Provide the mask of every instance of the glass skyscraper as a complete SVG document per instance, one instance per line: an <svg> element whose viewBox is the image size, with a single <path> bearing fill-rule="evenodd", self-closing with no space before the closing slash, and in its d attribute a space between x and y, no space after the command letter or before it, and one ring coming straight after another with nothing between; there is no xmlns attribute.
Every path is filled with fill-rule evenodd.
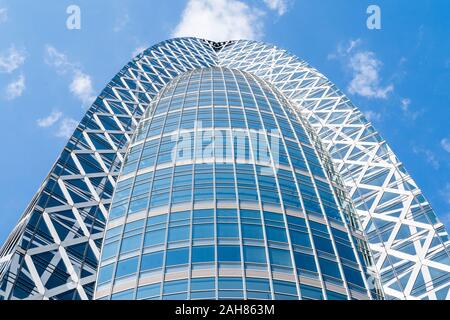
<svg viewBox="0 0 450 320"><path fill-rule="evenodd" d="M146 50L123 68L100 94L81 122L38 192L0 252L0 296L4 299L408 299L450 299L450 267L448 234L418 187L384 140L356 107L326 77L293 55L277 47L254 41L234 41L219 43L193 38L180 38L162 42Z"/></svg>

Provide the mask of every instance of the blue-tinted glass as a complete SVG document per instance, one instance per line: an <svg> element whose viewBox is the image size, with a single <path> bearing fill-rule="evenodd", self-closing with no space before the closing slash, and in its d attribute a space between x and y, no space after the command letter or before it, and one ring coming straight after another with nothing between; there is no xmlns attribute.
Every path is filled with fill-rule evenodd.
<svg viewBox="0 0 450 320"><path fill-rule="evenodd" d="M266 263L266 256L265 249L264 247L244 246L244 258L245 262Z"/></svg>
<svg viewBox="0 0 450 320"><path fill-rule="evenodd" d="M219 290L231 290L242 289L243 287L242 278L219 278Z"/></svg>
<svg viewBox="0 0 450 320"><path fill-rule="evenodd" d="M111 280L114 268L114 264L110 264L106 266L100 268L97 282L100 284L107 282Z"/></svg>
<svg viewBox="0 0 450 320"><path fill-rule="evenodd" d="M247 288L247 290L264 291L270 292L270 285L269 280L265 279L247 278L246 284Z"/></svg>
<svg viewBox="0 0 450 320"><path fill-rule="evenodd" d="M188 281L186 280L179 280L175 281L165 282L164 285L163 293L166 294L170 294L182 292L187 291Z"/></svg>
<svg viewBox="0 0 450 320"><path fill-rule="evenodd" d="M201 246L197 247L193 247L192 250L192 263L208 262L215 261L215 251L213 246Z"/></svg>
<svg viewBox="0 0 450 320"><path fill-rule="evenodd" d="M215 287L215 279L213 278L193 278L191 281L191 289L192 291L201 290L213 290Z"/></svg>
<svg viewBox="0 0 450 320"><path fill-rule="evenodd" d="M362 278L361 272L350 267L344 265L343 267L345 276L347 281L355 284L361 287L365 287L364 282Z"/></svg>
<svg viewBox="0 0 450 320"><path fill-rule="evenodd" d="M168 266L186 264L188 263L189 255L189 249L187 248L183 248L179 249L175 249L169 250L167 252L166 261L166 265Z"/></svg>
<svg viewBox="0 0 450 320"><path fill-rule="evenodd" d="M128 290L126 291L125 291L118 293L112 295L111 300L133 300L134 290Z"/></svg>
<svg viewBox="0 0 450 320"><path fill-rule="evenodd" d="M137 249L140 248L141 244L142 235L136 235L138 236L129 237L123 240L121 248L121 253L132 251Z"/></svg>
<svg viewBox="0 0 450 320"><path fill-rule="evenodd" d="M145 228L144 219L126 224L122 236L122 226L107 230L102 253L102 261L138 251L144 235L144 247L140 266L143 278L153 275L166 279L164 272L199 270L215 267L239 269L242 258L245 270L265 270L268 260L272 271L294 276L293 261L295 261L296 275L318 279L318 268L312 247L314 242L324 280L344 288L338 266L334 248L347 266L342 266L350 289L363 292L357 286L364 286L360 270L348 267L358 265L353 250L355 240L346 233L333 228L333 244L326 224L315 222L325 213L340 230L344 223L339 220L340 211L330 185L327 181L313 145L299 118L288 110L281 96L252 76L225 69L204 69L183 75L162 90L161 96L152 103L153 114L147 111L134 138L135 143L128 153L121 175L128 173L134 177L119 182L111 209L109 220L133 214L142 213L149 207L150 215L166 210L166 205L172 205L166 213L148 217ZM244 297L242 281L246 281L247 297L251 299L272 299L271 286L276 299L298 299L296 283L269 279L253 279L229 278L219 275L217 293L219 298L239 299ZM216 298L214 278L191 278L191 294L187 295L188 278L179 280L144 286L137 291L137 299L209 299ZM150 73L156 66L170 78L177 76L175 70L164 69L181 62L170 55L151 68L145 63L141 66ZM133 258L119 262L116 277L134 274L136 265ZM112 278L114 263L99 269L99 284ZM321 290L305 286L305 299L321 297ZM278 153L278 159L274 158L276 168L272 168L269 150ZM329 291L328 298L343 298L337 293ZM124 108L120 103L111 101L111 108ZM311 217L307 228L305 219L298 216L304 214ZM263 210L233 209L236 205L240 208L259 208ZM175 133L178 128L185 129L180 137ZM148 83L141 83L149 90L155 91ZM258 129L277 130L266 134ZM145 174L133 174L146 167ZM127 80L132 88L137 88L134 82ZM189 40L182 48L196 42ZM178 55L178 46L171 48ZM153 137L148 141L142 141L146 136ZM311 176L309 166L314 174L321 177ZM304 202L306 213L299 203ZM196 121L200 130L194 130ZM175 154L177 163L171 163ZM188 211L177 212L181 207ZM199 276L195 271L190 276Z"/></svg>
<svg viewBox="0 0 450 320"><path fill-rule="evenodd" d="M190 298L193 300L211 300L215 299L216 296L215 291L201 291L197 292L192 292Z"/></svg>
<svg viewBox="0 0 450 320"><path fill-rule="evenodd" d="M105 244L102 250L102 260L105 260L114 256L117 254L118 247L119 245L119 241L117 241L109 244Z"/></svg>
<svg viewBox="0 0 450 320"><path fill-rule="evenodd" d="M198 224L193 226L193 238L196 239L206 238L210 238L214 237L214 225L212 224Z"/></svg>
<svg viewBox="0 0 450 320"><path fill-rule="evenodd" d="M322 300L323 298L322 290L319 288L309 286L305 285L301 285L301 291L302 299L307 300L307 299Z"/></svg>
<svg viewBox="0 0 450 320"><path fill-rule="evenodd" d="M321 270L323 274L337 278L339 278L341 277L338 265L337 263L326 259L319 258L319 262Z"/></svg>
<svg viewBox="0 0 450 320"><path fill-rule="evenodd" d="M129 275L133 274L137 271L138 259L139 258L135 257L130 259L119 261L119 262L117 266L116 277L120 277Z"/></svg>
<svg viewBox="0 0 450 320"><path fill-rule="evenodd" d="M317 272L317 269L314 257L311 255L301 253L297 252L294 252L294 256L297 269L302 269L310 271Z"/></svg>
<svg viewBox="0 0 450 320"><path fill-rule="evenodd" d="M290 267L291 265L291 259L289 251L271 248L269 248L269 252L271 263L277 265Z"/></svg>
<svg viewBox="0 0 450 320"><path fill-rule="evenodd" d="M160 268L162 267L163 263L164 252L157 252L148 254L142 256L141 269L141 271L150 270Z"/></svg>
<svg viewBox="0 0 450 320"><path fill-rule="evenodd" d="M236 224L225 224L221 223L223 224L218 224L218 237L221 238L238 238L239 236L238 225Z"/></svg>
<svg viewBox="0 0 450 320"><path fill-rule="evenodd" d="M327 291L326 293L327 295L327 299L330 300L347 300L347 296L343 294L336 293L331 291Z"/></svg>
<svg viewBox="0 0 450 320"><path fill-rule="evenodd" d="M242 224L242 234L243 238L262 239L264 239L262 226L258 225L248 224Z"/></svg>
<svg viewBox="0 0 450 320"><path fill-rule="evenodd" d="M275 280L273 281L274 291L277 293L286 294L297 295L297 290L296 285L295 283L277 280Z"/></svg>
<svg viewBox="0 0 450 320"><path fill-rule="evenodd" d="M218 260L224 262L234 262L241 261L240 250L239 246L218 246Z"/></svg>
<svg viewBox="0 0 450 320"><path fill-rule="evenodd" d="M178 227L171 227L169 230L169 242L185 240L188 240L190 235L190 226L182 226Z"/></svg>
<svg viewBox="0 0 450 320"><path fill-rule="evenodd" d="M287 238L285 229L281 228L273 227L268 226L267 228L266 226L267 239L271 241L283 242L287 242Z"/></svg>
<svg viewBox="0 0 450 320"><path fill-rule="evenodd" d="M144 246L150 246L154 245L161 244L165 243L166 239L166 230L164 229L160 229L162 230L157 230L149 232L146 233L144 242Z"/></svg>
<svg viewBox="0 0 450 320"><path fill-rule="evenodd" d="M151 285L139 287L137 291L137 299L143 299L155 297L160 295L161 285L160 283L156 283Z"/></svg>

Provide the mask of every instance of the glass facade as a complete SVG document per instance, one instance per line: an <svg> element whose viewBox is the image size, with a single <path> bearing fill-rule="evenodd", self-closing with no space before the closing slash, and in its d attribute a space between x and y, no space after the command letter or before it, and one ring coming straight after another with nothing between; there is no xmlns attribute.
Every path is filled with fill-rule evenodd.
<svg viewBox="0 0 450 320"><path fill-rule="evenodd" d="M165 87L146 112L129 148L117 186L105 234L97 283L96 297L100 299L359 299L368 299L369 295L363 273L364 263L356 250L354 237L350 232L323 166L303 122L277 90L253 76L238 70L215 68L204 68L178 76Z"/></svg>

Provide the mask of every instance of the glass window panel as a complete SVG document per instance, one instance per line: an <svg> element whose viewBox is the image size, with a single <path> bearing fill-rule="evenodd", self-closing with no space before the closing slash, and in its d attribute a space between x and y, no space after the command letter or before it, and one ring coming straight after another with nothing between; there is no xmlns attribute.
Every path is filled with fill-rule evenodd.
<svg viewBox="0 0 450 320"><path fill-rule="evenodd" d="M183 248L179 249L175 249L169 250L167 252L166 260L166 264L167 266L178 265L186 264L188 263L189 255L189 248Z"/></svg>
<svg viewBox="0 0 450 320"><path fill-rule="evenodd" d="M241 261L240 254L240 250L239 246L218 246L218 260L224 262L234 262Z"/></svg>
<svg viewBox="0 0 450 320"><path fill-rule="evenodd" d="M137 269L138 261L138 257L135 257L130 259L119 261L119 262L117 266L116 276L117 278L130 275L136 273Z"/></svg>
<svg viewBox="0 0 450 320"><path fill-rule="evenodd" d="M192 263L210 262L215 261L215 251L214 246L197 246L192 248Z"/></svg>
<svg viewBox="0 0 450 320"><path fill-rule="evenodd" d="M143 271L155 269L160 268L162 267L163 263L164 252L160 251L162 252L158 252L147 254L142 256L141 269L141 271Z"/></svg>

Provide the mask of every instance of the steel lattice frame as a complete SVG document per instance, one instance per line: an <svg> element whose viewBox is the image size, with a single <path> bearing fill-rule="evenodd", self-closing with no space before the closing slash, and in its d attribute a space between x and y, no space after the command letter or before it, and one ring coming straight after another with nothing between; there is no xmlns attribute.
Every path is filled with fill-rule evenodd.
<svg viewBox="0 0 450 320"><path fill-rule="evenodd" d="M417 186L389 147L357 108L324 76L301 60L281 49L255 41L238 41L216 43L194 38L180 38L163 42L147 50L124 67L108 85L90 108L23 216L0 252L0 297L7 299L91 299L92 295L104 227L116 180L132 135L149 103L164 85L177 75L197 68L221 66L247 71L274 85L297 105L298 109L316 131L329 152L337 170L341 175L360 217L382 281L386 298L402 299L450 299L450 263L448 234Z"/></svg>

